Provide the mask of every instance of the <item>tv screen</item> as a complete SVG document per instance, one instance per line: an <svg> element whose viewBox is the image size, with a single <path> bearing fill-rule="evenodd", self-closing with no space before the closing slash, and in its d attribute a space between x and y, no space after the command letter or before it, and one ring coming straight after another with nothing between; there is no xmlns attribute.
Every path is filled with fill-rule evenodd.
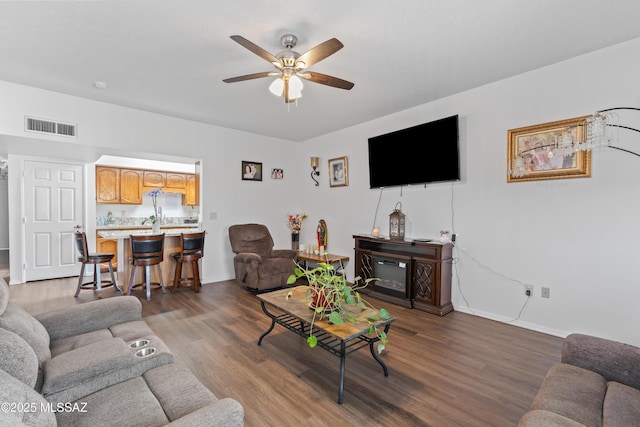
<svg viewBox="0 0 640 427"><path fill-rule="evenodd" d="M454 115L434 121L370 138L368 140L370 188L375 188L445 181L460 180L459 159L458 117Z"/></svg>

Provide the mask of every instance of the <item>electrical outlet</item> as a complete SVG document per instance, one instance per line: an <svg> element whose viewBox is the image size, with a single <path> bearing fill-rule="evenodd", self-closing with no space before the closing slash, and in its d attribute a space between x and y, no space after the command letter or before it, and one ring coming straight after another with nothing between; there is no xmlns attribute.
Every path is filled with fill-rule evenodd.
<svg viewBox="0 0 640 427"><path fill-rule="evenodd" d="M550 298L550 288L546 287L542 287L541 290L541 294L542 298Z"/></svg>
<svg viewBox="0 0 640 427"><path fill-rule="evenodd" d="M531 285L525 285L525 295L529 297L531 297L533 294L533 286Z"/></svg>

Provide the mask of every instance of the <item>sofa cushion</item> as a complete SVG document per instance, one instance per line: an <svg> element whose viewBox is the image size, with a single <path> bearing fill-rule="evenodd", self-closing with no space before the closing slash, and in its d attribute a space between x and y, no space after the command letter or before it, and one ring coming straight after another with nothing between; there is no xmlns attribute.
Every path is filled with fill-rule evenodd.
<svg viewBox="0 0 640 427"><path fill-rule="evenodd" d="M109 329L103 329L86 333L57 340L53 340L50 345L51 355L55 357L61 354L80 348L93 344L93 343L114 338Z"/></svg>
<svg viewBox="0 0 640 427"><path fill-rule="evenodd" d="M32 388L35 387L38 377L39 366L37 357L34 351L25 340L16 334L7 330L0 328L0 343L2 343L0 347L0 368L4 371Z"/></svg>
<svg viewBox="0 0 640 427"><path fill-rule="evenodd" d="M52 341L63 339L67 337L79 335L93 331L109 328L118 324L141 320L141 303L136 296L122 296L117 298L110 298L87 302L62 309L34 315L37 320L44 326Z"/></svg>
<svg viewBox="0 0 640 427"><path fill-rule="evenodd" d="M603 408L603 426L608 427L626 427L636 425L640 422L640 390L615 382L609 382Z"/></svg>
<svg viewBox="0 0 640 427"><path fill-rule="evenodd" d="M56 412L56 418L59 426L91 427L102 425L136 427L149 427L166 425L169 421L166 416L161 405L151 391L142 377L136 377L103 389L81 398L76 403L84 406L85 412L76 411Z"/></svg>
<svg viewBox="0 0 640 427"><path fill-rule="evenodd" d="M602 426L602 409L607 388L607 381L600 375L594 372L568 364L558 363L550 368L530 409L538 409L552 412L571 419L587 426Z"/></svg>
<svg viewBox="0 0 640 427"><path fill-rule="evenodd" d="M121 338L125 341L131 341L135 339L149 336L155 334L153 332L143 320L138 320L114 325L107 329L101 329L52 341L50 345L52 358L56 356L69 351L89 345L102 340L109 340L115 337Z"/></svg>
<svg viewBox="0 0 640 427"><path fill-rule="evenodd" d="M582 334L571 334L564 339L561 362L584 368L599 373L609 381L615 381L635 388L640 389L640 352L640 347L620 342Z"/></svg>
<svg viewBox="0 0 640 427"><path fill-rule="evenodd" d="M32 348L35 352L40 365L51 357L49 345L50 341L48 332L41 323L19 306L9 303L6 308L5 312L0 317L0 327L15 333L25 340Z"/></svg>
<svg viewBox="0 0 640 427"><path fill-rule="evenodd" d="M196 379L192 372L181 364L174 363L149 370L143 376L152 391L162 406L168 418L172 421L218 400L215 395Z"/></svg>
<svg viewBox="0 0 640 427"><path fill-rule="evenodd" d="M2 370L0 370L0 402L15 406L10 406L0 412L0 425L5 426L15 426L24 425L38 427L56 426L56 420L54 412L47 410L47 401L31 387ZM14 409L23 409L21 410L12 410Z"/></svg>

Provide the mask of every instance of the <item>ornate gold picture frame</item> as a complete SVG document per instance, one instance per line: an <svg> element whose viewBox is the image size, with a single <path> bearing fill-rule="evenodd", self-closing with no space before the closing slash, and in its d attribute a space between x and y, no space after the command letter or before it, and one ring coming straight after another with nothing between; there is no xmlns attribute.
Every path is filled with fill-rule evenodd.
<svg viewBox="0 0 640 427"><path fill-rule="evenodd" d="M584 125L586 116L508 130L507 182L512 182L591 177L591 151L574 151L566 149L565 141L583 141Z"/></svg>
<svg viewBox="0 0 640 427"><path fill-rule="evenodd" d="M348 167L347 156L331 159L328 161L329 175L329 181L330 187L348 186Z"/></svg>

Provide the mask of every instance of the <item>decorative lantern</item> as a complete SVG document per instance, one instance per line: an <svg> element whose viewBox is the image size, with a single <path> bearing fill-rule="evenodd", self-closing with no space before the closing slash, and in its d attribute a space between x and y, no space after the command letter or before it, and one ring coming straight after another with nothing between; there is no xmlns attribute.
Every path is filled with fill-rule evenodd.
<svg viewBox="0 0 640 427"><path fill-rule="evenodd" d="M401 204L402 203L398 202L395 207L394 211L389 215L389 236L391 240L404 240L405 234L405 214L402 213L401 208Z"/></svg>

